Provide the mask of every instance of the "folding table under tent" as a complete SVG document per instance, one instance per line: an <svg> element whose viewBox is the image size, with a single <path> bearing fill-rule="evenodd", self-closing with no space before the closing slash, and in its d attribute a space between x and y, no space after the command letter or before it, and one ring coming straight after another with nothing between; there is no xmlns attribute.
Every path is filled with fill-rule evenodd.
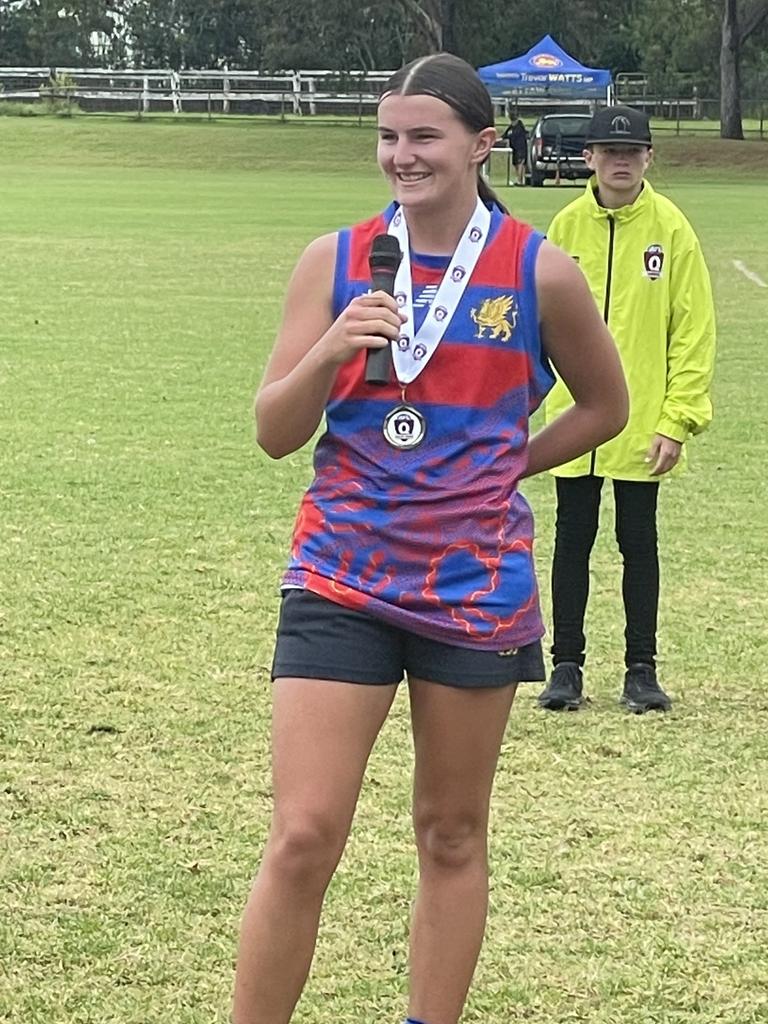
<svg viewBox="0 0 768 1024"><path fill-rule="evenodd" d="M610 104L612 97L612 78L610 70L589 68L581 64L563 50L551 36L546 35L526 53L521 56L499 63L478 68L478 74L486 86L492 98L521 97L547 99L601 99Z"/></svg>

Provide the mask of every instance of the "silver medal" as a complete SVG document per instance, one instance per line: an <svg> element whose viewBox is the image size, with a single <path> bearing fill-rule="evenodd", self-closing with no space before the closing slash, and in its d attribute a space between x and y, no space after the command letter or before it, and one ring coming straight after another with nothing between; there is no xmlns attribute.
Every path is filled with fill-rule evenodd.
<svg viewBox="0 0 768 1024"><path fill-rule="evenodd" d="M424 439L426 432L426 421L422 414L415 408L406 404L402 404L391 410L385 418L383 426L383 433L386 440L392 447L399 449L410 449L419 445Z"/></svg>

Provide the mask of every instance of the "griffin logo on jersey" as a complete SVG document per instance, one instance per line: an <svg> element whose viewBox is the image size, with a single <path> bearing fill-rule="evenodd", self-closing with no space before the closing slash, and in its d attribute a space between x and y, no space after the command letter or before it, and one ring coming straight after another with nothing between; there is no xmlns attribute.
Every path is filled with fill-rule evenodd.
<svg viewBox="0 0 768 1024"><path fill-rule="evenodd" d="M486 330L490 331L489 338L494 339L500 338L505 342L510 339L517 322L518 308L514 295L503 295L496 298L484 300L478 313L474 308L470 310L470 317L478 327L476 338L483 338Z"/></svg>

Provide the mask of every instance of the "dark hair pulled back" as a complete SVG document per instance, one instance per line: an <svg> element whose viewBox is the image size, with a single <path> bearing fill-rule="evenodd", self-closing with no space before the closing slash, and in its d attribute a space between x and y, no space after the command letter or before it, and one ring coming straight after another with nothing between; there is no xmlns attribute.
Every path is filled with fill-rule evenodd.
<svg viewBox="0 0 768 1024"><path fill-rule="evenodd" d="M404 95L430 95L446 103L454 110L469 131L477 133L489 127L495 127L494 109L488 91L472 66L462 59L450 53L441 52L418 58L396 71L385 84L381 98L389 94ZM482 201L488 205L496 204L504 213L508 211L478 169L478 193Z"/></svg>

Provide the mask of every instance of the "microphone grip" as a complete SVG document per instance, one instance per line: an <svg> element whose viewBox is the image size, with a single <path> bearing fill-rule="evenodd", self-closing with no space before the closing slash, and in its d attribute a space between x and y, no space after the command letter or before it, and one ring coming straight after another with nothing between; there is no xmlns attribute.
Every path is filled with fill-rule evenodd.
<svg viewBox="0 0 768 1024"><path fill-rule="evenodd" d="M390 383L392 372L392 360L390 343L381 348L368 348L366 353L365 372L365 382L377 386L383 386ZM372 291L383 291L390 296L394 294L395 273L387 268L372 268Z"/></svg>

